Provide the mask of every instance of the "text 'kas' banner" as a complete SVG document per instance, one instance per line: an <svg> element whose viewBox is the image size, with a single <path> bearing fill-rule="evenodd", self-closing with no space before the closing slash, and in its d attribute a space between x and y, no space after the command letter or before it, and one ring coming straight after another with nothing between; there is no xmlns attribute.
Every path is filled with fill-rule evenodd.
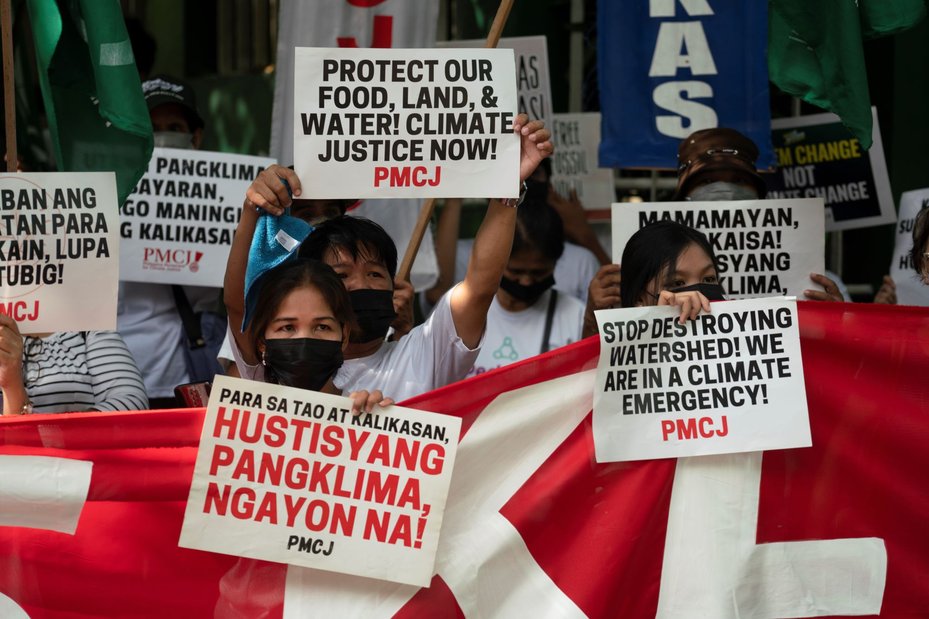
<svg viewBox="0 0 929 619"><path fill-rule="evenodd" d="M754 2L721 2L717 0L653 0L637 2L626 0L601 0L598 4L598 68L602 121L600 167L623 167L677 168L676 154L680 140L700 129L723 127L736 129L751 138L760 149L759 168L772 167L774 160L770 137L770 110L766 56L767 32L767 3Z"/></svg>

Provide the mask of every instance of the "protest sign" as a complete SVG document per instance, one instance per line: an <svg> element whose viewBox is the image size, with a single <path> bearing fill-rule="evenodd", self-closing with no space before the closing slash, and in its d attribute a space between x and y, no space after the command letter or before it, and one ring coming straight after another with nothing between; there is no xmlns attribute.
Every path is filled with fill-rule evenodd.
<svg viewBox="0 0 929 619"><path fill-rule="evenodd" d="M645 203L615 203L612 208L613 261L621 265L622 253L630 237L643 226L656 221L671 220L696 229L706 234L716 254L721 282L728 299L735 299L783 295L800 295L804 289L818 289L809 274L824 272L824 239L822 198L782 200Z"/></svg>
<svg viewBox="0 0 929 619"><path fill-rule="evenodd" d="M515 54L516 74L519 112L527 114L532 120L543 120L549 128L553 117L550 73L547 52L547 40L545 36L502 37L497 44L497 49L512 49ZM484 48L487 42L482 39L467 39L469 40L438 42L437 47Z"/></svg>
<svg viewBox="0 0 929 619"><path fill-rule="evenodd" d="M121 226L120 279L124 281L221 287L228 255L247 189L258 174L274 161L269 158L182 149L155 148L147 170L121 209Z"/></svg>
<svg viewBox="0 0 929 619"><path fill-rule="evenodd" d="M303 184L303 198L516 197L519 192L520 138L512 132L517 103L512 50L433 50L296 48L294 167Z"/></svg>
<svg viewBox="0 0 929 619"><path fill-rule="evenodd" d="M596 212L609 212L608 208L616 199L615 188L612 169L598 168L598 152L600 136L600 113L584 113L582 114L556 114L551 125L553 142L556 150L552 156L552 184L558 193L567 198L573 190L589 216Z"/></svg>
<svg viewBox="0 0 929 619"><path fill-rule="evenodd" d="M84 172L80 173L24 173L0 175L0 312L11 316L24 334L65 331L110 330L116 327L117 292L119 263L118 208L114 173L110 172Z"/></svg>
<svg viewBox="0 0 929 619"><path fill-rule="evenodd" d="M916 271L911 256L911 249L913 245L912 235L917 215L923 210L929 208L929 188L905 192L901 196L896 233L895 249L889 272L896 285L897 304L903 305L929 306L929 286L923 283L922 279Z"/></svg>
<svg viewBox="0 0 929 619"><path fill-rule="evenodd" d="M597 462L651 459L803 447L811 445L795 299L773 298L713 303L710 314L704 313L682 325L679 321L680 309L674 306L626 308L596 312L601 342L594 399L593 430Z"/></svg>
<svg viewBox="0 0 929 619"><path fill-rule="evenodd" d="M734 128L749 137L759 148L758 167L767 168L775 162L770 141L770 108L766 54L768 6L762 2L683 2L653 0L648 2L599 2L597 9L597 69L603 128L600 156L601 165L624 168L635 167L678 169L676 157L680 141L697 130L719 127Z"/></svg>
<svg viewBox="0 0 929 619"><path fill-rule="evenodd" d="M179 546L424 586L430 583L460 429L460 419L395 406L370 414L352 415L349 398L226 377L216 377L206 414Z"/></svg>
<svg viewBox="0 0 929 619"><path fill-rule="evenodd" d="M821 114L772 120L772 137L777 157L777 172L766 177L770 198L796 198L821 197L825 200L826 230L831 231L867 227L895 222L894 209L876 110L872 107L873 123L873 144L867 152L861 148L858 138L854 138L838 117L832 114Z"/></svg>

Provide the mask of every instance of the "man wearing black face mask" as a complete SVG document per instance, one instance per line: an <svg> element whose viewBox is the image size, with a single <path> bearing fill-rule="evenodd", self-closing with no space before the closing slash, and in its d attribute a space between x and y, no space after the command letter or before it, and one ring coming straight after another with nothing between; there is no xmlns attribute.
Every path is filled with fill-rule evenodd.
<svg viewBox="0 0 929 619"><path fill-rule="evenodd" d="M352 339L345 351L345 362L337 374L334 383L342 392L374 388L402 400L460 380L473 364L482 342L488 309L497 290L510 248L519 199L491 200L475 242L475 247L465 279L446 294L427 321L396 342L385 342L386 329L393 317L393 277L395 273L397 249L390 237L375 223L358 218L342 217L324 222L300 245L300 256L321 260L335 270L349 291L356 319L365 335ZM241 218L227 265L225 298L230 317L244 312L244 277L248 260L248 250L258 224L259 211L278 217L303 193L300 180L292 170L272 165L260 174L247 191ZM552 149L549 132L540 121L531 121L521 113L514 120L513 129L520 139L519 179L524 182Z"/></svg>
<svg viewBox="0 0 929 619"><path fill-rule="evenodd" d="M566 345L580 339L585 305L575 298L553 289L555 266L564 249L564 235L561 219L555 210L547 204L544 197L532 200L528 195L523 209L519 213L510 258L504 271L500 286L488 313L484 346L469 375L477 374Z"/></svg>

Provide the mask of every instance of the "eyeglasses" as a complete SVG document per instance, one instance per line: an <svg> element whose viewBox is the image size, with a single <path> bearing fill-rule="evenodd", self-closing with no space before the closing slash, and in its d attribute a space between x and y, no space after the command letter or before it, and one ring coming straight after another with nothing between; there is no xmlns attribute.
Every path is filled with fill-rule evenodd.
<svg viewBox="0 0 929 619"><path fill-rule="evenodd" d="M721 156L731 156L738 157L750 163L752 163L746 155L742 155L738 149L724 148L712 148L705 151L693 159L691 159L679 165L679 172L683 171L695 161L705 157Z"/></svg>

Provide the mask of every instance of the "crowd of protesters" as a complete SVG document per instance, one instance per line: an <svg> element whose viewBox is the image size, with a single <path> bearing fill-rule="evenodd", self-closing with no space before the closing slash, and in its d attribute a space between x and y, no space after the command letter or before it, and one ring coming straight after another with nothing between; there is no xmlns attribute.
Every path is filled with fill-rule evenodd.
<svg viewBox="0 0 929 619"><path fill-rule="evenodd" d="M461 200L447 200L436 225L438 283L417 298L425 320L414 327L414 292L409 283L396 278L398 247L377 223L345 213L352 201L303 200L301 180L292 169L272 164L254 180L243 198L242 214L229 256L223 289L122 282L119 293L118 325L116 332L52 333L23 337L13 319L0 315L0 383L4 414L176 407L175 387L194 382L207 383L218 373L352 397L355 411L369 411L559 347L596 333L596 309L673 304L683 322L711 309L709 302L725 298L713 249L704 233L673 222L659 222L640 229L627 244L620 264L612 264L574 196L559 196L550 184L551 135L542 123L520 114L513 125L521 144L519 199L490 199L475 239L460 240ZM737 131L721 128L695 132L680 143L677 200L758 200L768 191L756 169L757 147ZM143 84L158 147L199 148L205 128L190 86L172 77L156 76ZM924 208L913 228L912 262L924 283L929 284L929 215ZM810 275L816 287L803 292L807 300L843 302L850 300L840 279L832 273ZM282 229L299 242L290 250L263 242ZM894 282L887 276L874 302L895 303Z"/></svg>

